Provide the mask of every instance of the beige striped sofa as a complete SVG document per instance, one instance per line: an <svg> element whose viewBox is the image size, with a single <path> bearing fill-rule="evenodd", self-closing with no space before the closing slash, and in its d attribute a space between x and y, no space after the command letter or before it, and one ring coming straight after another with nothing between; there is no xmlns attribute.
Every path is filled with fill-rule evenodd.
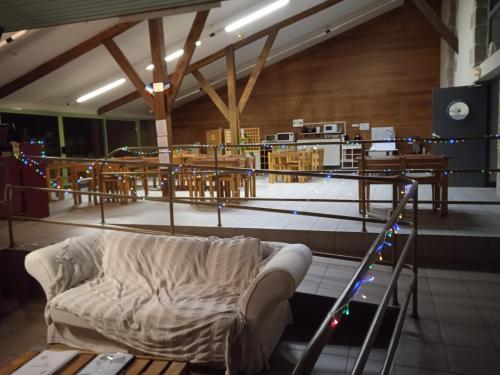
<svg viewBox="0 0 500 375"><path fill-rule="evenodd" d="M100 231L92 234L68 239L60 243L34 251L26 257L25 268L41 285L47 297L46 317L49 343L59 343L100 352L123 351L161 355L167 358L225 367L228 374L240 370L247 373L260 372L268 366L268 360L288 324L292 321L289 300L304 277L312 261L311 251L305 245L266 242L253 238L236 237L228 239L193 237L158 236L110 231Z"/></svg>

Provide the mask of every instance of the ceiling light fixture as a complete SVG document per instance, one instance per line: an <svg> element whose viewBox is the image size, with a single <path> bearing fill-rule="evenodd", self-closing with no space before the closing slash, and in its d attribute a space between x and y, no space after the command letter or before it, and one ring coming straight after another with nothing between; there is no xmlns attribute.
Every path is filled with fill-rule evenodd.
<svg viewBox="0 0 500 375"><path fill-rule="evenodd" d="M165 57L165 61L169 62L174 60L178 58L183 55L184 51L183 49L180 49L170 54Z"/></svg>
<svg viewBox="0 0 500 375"><path fill-rule="evenodd" d="M236 30L269 14L281 8L289 3L289 0L278 0L244 17L233 22L225 27L225 32L231 32Z"/></svg>
<svg viewBox="0 0 500 375"><path fill-rule="evenodd" d="M184 54L184 50L183 49L179 49L170 54L165 57L165 61L169 62L174 60L178 58ZM150 71L154 69L154 65L150 63L145 69ZM202 43L199 39L195 44L196 46L200 46Z"/></svg>
<svg viewBox="0 0 500 375"><path fill-rule="evenodd" d="M0 48L3 47L8 44L19 38L27 33L27 30L21 30L16 32L7 38L3 40L0 41Z"/></svg>
<svg viewBox="0 0 500 375"><path fill-rule="evenodd" d="M122 79L117 80L99 88L84 95L80 97L76 100L76 102L81 103L93 98L110 90L123 84L126 80L124 78L120 78Z"/></svg>

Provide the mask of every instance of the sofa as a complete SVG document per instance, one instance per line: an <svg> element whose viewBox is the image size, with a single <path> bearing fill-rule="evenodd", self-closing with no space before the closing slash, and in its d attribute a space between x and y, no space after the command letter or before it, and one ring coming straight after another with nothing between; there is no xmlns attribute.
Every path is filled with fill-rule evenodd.
<svg viewBox="0 0 500 375"><path fill-rule="evenodd" d="M92 234L71 238L59 243L31 252L25 259L25 268L42 286L47 298L45 316L48 327L47 343L61 343L69 346L100 352L122 351L162 356L166 358L226 368L226 374L242 371L248 374L261 371L268 367L268 360L288 324L292 322L289 300L304 277L312 261L311 251L304 245L260 241L256 238L242 237L228 238L149 235L114 231L100 231Z"/></svg>

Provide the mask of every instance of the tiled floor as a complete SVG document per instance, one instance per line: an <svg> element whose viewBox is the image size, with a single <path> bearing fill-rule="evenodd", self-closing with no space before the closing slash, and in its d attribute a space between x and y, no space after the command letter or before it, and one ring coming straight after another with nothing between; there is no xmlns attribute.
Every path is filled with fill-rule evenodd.
<svg viewBox="0 0 500 375"><path fill-rule="evenodd" d="M500 274L421 269L419 294L421 318L417 321L408 316L392 372L396 375L445 375L453 374L476 375L500 375ZM12 360L15 356L32 347L44 344L43 303L33 303L13 312L0 321L0 364ZM348 262L316 257L310 270L299 288L301 292L335 297L353 274L356 265ZM348 374L360 349L356 347L330 345L325 348L315 368L314 374ZM304 343L281 341L271 359L271 369L268 374L288 374L304 349ZM389 270L378 265L372 272L375 277L374 283L364 286L363 291L371 302L375 303L381 298L383 286L388 282ZM381 369L385 353L383 349L373 349L365 370L365 374L374 374ZM402 294L410 276L404 272L400 289Z"/></svg>

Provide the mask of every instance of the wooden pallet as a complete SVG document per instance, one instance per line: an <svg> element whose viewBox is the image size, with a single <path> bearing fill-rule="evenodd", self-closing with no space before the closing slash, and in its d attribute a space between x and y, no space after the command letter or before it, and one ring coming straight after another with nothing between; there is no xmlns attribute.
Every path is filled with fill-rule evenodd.
<svg viewBox="0 0 500 375"><path fill-rule="evenodd" d="M190 373L187 362L174 362L159 358L148 356L137 355L131 363L130 363L122 374L129 375L189 375ZM70 362L62 369L55 374L59 375L74 375L97 355L90 352L82 351ZM11 363L0 370L0 375L9 375L37 355L40 352L32 350L26 352L11 362Z"/></svg>

